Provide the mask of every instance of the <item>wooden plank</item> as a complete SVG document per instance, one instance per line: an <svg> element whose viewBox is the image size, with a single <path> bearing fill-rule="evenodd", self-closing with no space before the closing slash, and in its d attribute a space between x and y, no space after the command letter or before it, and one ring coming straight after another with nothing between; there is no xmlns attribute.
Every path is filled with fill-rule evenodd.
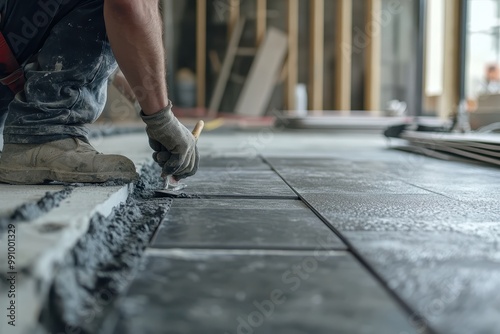
<svg viewBox="0 0 500 334"><path fill-rule="evenodd" d="M335 98L334 105L334 109L340 110L346 115L350 114L351 106L352 56L352 13L353 5L352 0L343 0L337 2L336 17L337 24L336 25L335 57L336 61L335 66L335 90L334 94Z"/></svg>
<svg viewBox="0 0 500 334"><path fill-rule="evenodd" d="M477 139L479 144L487 142L500 144L499 135L464 135L435 133L424 133L408 131L403 134L402 138L406 139L413 145L419 146L421 145L431 150L443 151L471 159L498 165L500 165L499 153L493 151L489 151L482 149L478 149L471 145Z"/></svg>
<svg viewBox="0 0 500 334"><path fill-rule="evenodd" d="M323 96L324 74L324 0L310 0L310 69L309 98L310 103L309 108L312 112L312 114L321 115L323 108Z"/></svg>
<svg viewBox="0 0 500 334"><path fill-rule="evenodd" d="M227 83L228 79L229 79L234 62L234 60L238 50L238 46L243 30L245 23L245 18L241 19L236 26L227 49L221 70L218 78L216 84L210 103L209 110L210 113L213 117L219 110L220 104L222 100Z"/></svg>
<svg viewBox="0 0 500 334"><path fill-rule="evenodd" d="M206 0L197 0L197 6L196 11L197 15L196 38L196 59L197 93L197 104L198 108L205 108L206 102L206 43L207 9L207 5Z"/></svg>
<svg viewBox="0 0 500 334"><path fill-rule="evenodd" d="M238 56L255 57L256 53L257 55L258 48L248 47L238 47L236 54Z"/></svg>
<svg viewBox="0 0 500 334"><path fill-rule="evenodd" d="M167 79L167 87L170 88L175 84L175 73L177 69L176 63L176 57L177 53L175 51L176 39L179 34L177 33L178 25L175 24L174 19L174 0L161 0L161 7L163 22L163 45L165 54L165 58L167 59L166 67Z"/></svg>
<svg viewBox="0 0 500 334"><path fill-rule="evenodd" d="M256 0L256 47L260 46L265 37L266 28L267 24L267 0Z"/></svg>
<svg viewBox="0 0 500 334"><path fill-rule="evenodd" d="M459 83L460 63L458 55L460 50L460 1L445 1L444 7L445 5L444 50L443 73L443 93L438 108L439 116L444 119L449 117L456 110L460 100L459 93Z"/></svg>
<svg viewBox="0 0 500 334"><path fill-rule="evenodd" d="M230 40L232 36L234 30L236 26L240 19L240 0L222 0L224 1L228 1L229 3L229 9L228 30L228 39Z"/></svg>
<svg viewBox="0 0 500 334"><path fill-rule="evenodd" d="M380 113L381 105L381 96L380 92L381 80L381 28L378 22L382 22L380 18L382 6L381 0L365 0L367 5L366 26L370 29L366 29L366 34L368 37L366 53L366 69L365 92L365 109L370 111L376 115Z"/></svg>
<svg viewBox="0 0 500 334"><path fill-rule="evenodd" d="M251 69L246 83L239 98L235 109L237 114L248 116L260 116L264 114L272 96L274 84L276 79L280 73L287 50L287 35L275 28L270 28L264 41L255 59Z"/></svg>
<svg viewBox="0 0 500 334"><path fill-rule="evenodd" d="M210 50L208 56L213 69L214 73L219 74L221 70L222 66L218 53L214 50Z"/></svg>
<svg viewBox="0 0 500 334"><path fill-rule="evenodd" d="M295 93L298 82L298 56L299 34L299 0L288 0L287 17L288 45L288 57L286 65L287 67L287 77L285 91L285 104L288 110L295 110L296 108Z"/></svg>

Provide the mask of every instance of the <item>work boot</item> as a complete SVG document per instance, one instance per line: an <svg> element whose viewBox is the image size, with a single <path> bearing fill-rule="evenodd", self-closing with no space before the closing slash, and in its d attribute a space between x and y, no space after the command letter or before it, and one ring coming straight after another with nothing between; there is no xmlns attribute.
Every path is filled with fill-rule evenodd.
<svg viewBox="0 0 500 334"><path fill-rule="evenodd" d="M113 180L132 181L138 177L134 164L126 157L118 155L107 155L97 152L91 145L80 139L70 138L42 144L5 144L0 159L0 182L15 184L39 184L49 181L56 181L68 183L99 183Z"/></svg>

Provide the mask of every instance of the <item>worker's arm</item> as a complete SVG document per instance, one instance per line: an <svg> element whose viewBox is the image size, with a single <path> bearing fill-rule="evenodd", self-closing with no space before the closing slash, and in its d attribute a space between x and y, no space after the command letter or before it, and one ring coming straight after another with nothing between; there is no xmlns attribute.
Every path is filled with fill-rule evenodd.
<svg viewBox="0 0 500 334"><path fill-rule="evenodd" d="M175 176L179 179L193 175L197 171L199 158L196 146L196 141L190 131L181 124L173 114L167 93L164 52L162 36L162 22L159 14L158 1L150 0L104 0L104 15L108 37L117 61L127 80L131 86L142 109L141 116L147 126L146 130L150 139L150 145L155 152L154 158L162 167L165 174Z"/></svg>
<svg viewBox="0 0 500 334"><path fill-rule="evenodd" d="M168 104L168 99L166 83L165 60L162 36L162 24L158 7L158 1L146 0L104 0L104 11L107 33L114 53L120 67L132 88L143 111L147 115L151 115L165 108Z"/></svg>

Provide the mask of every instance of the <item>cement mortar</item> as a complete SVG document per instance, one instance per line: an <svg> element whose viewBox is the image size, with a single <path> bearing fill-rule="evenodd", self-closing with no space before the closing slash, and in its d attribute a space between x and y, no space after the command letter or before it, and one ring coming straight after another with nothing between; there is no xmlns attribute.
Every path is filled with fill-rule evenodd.
<svg viewBox="0 0 500 334"><path fill-rule="evenodd" d="M73 183L67 184L71 187L106 187L123 186L128 184L131 182L120 179L113 179L115 180L111 180L101 183Z"/></svg>
<svg viewBox="0 0 500 334"><path fill-rule="evenodd" d="M152 165L143 167L141 171L141 176L135 185L134 191L132 194L132 198L139 200L149 200L155 197L155 191L164 187L163 180L160 176L162 171L160 166L154 162Z"/></svg>
<svg viewBox="0 0 500 334"><path fill-rule="evenodd" d="M10 215L6 216L0 217L0 235L6 231L8 225L23 222L29 222L47 213L51 210L59 206L59 204L71 194L73 188L67 187L60 191L51 193L47 191L46 195L36 202L26 203L14 210Z"/></svg>
<svg viewBox="0 0 500 334"><path fill-rule="evenodd" d="M97 215L92 218L88 232L66 258L57 275L51 288L47 304L42 314L41 323L49 333L96 333L116 297L125 290L137 270L145 249L159 224L170 208L172 201L168 199L156 200L152 198L154 192L161 184L159 169L156 165L143 168L141 178L136 184L133 192L126 203L118 208L108 217Z"/></svg>

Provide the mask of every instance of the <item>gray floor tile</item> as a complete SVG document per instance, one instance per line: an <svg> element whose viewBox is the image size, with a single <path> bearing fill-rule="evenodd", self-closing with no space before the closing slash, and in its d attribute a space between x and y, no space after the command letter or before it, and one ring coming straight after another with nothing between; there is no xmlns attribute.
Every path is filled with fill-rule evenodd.
<svg viewBox="0 0 500 334"><path fill-rule="evenodd" d="M200 170L223 169L230 171L257 170L270 170L270 166L264 163L261 158L257 157L248 158L238 157L202 157L200 160Z"/></svg>
<svg viewBox="0 0 500 334"><path fill-rule="evenodd" d="M176 248L174 247L245 249L315 249L319 247L325 247L331 249L342 249L346 248L339 238L308 208L299 200L262 200L254 199L250 200L234 199L211 200L195 199L175 199L166 218L162 223L152 243L152 247L161 248Z"/></svg>
<svg viewBox="0 0 500 334"><path fill-rule="evenodd" d="M395 292L434 328L440 333L468 334L473 333L497 333L500 326L500 319L498 312L500 304L500 250L498 246L500 242L500 222L480 229L469 226L458 227L456 232L388 232L384 233L370 232L346 232L345 235L354 246Z"/></svg>
<svg viewBox="0 0 500 334"><path fill-rule="evenodd" d="M265 157L266 162L267 162L272 166L280 170L294 170L299 171L301 170L305 173L312 169L317 170L346 171L346 172L350 170L356 166L355 162L349 160L336 158L290 158L283 158Z"/></svg>
<svg viewBox="0 0 500 334"><path fill-rule="evenodd" d="M420 166L411 170L398 169L391 166L384 175L395 178L431 191L443 194L449 197L466 200L480 197L489 199L493 198L500 199L500 193L498 190L498 181L500 178L500 169L495 169L465 164L461 164L441 161L439 164L428 164Z"/></svg>
<svg viewBox="0 0 500 334"><path fill-rule="evenodd" d="M222 170L218 171L208 170L200 170L195 176L191 177L185 181L189 186L182 192L188 195L203 196L228 196L235 197L239 196L248 197L274 197L297 198L296 194L283 181L277 174L271 171L230 171Z"/></svg>
<svg viewBox="0 0 500 334"><path fill-rule="evenodd" d="M500 210L498 191L498 170L462 164L423 160L425 164L419 165L418 161L387 165L384 171L357 164L352 173L339 182L343 191L333 189L335 178L339 180L338 169L333 170L330 177L323 163L308 169L310 178L296 179L296 171L290 163L280 162L284 167L277 168L282 175L318 213L328 220L398 296L439 333L497 333L500 326L498 314L500 303L497 292L500 288ZM421 188L425 193L411 193L412 185ZM387 192L381 192L379 186L386 187ZM319 184L323 176L325 187ZM332 186L331 194L326 190ZM368 191L362 192L363 187Z"/></svg>
<svg viewBox="0 0 500 334"><path fill-rule="evenodd" d="M362 194L366 193L375 194L425 194L430 192L409 184L403 180L399 179L387 172L390 170L387 163L379 162L357 162L329 159L307 159L303 160L271 158L268 160L277 171L296 191L303 193L356 193Z"/></svg>
<svg viewBox="0 0 500 334"><path fill-rule="evenodd" d="M115 333L174 334L193 333L214 334L253 333L300 334L417 333L409 324L408 317L369 274L346 252L315 253L311 252L235 252L173 251L150 251L144 270L138 274L127 296L121 300L122 309L127 310L119 322Z"/></svg>
<svg viewBox="0 0 500 334"><path fill-rule="evenodd" d="M460 201L434 194L346 194L302 193L304 200L312 206L319 214L325 218L339 231L452 231L454 226L461 224L474 223L486 223L500 221L500 213L496 211L487 211L482 208L476 208Z"/></svg>
<svg viewBox="0 0 500 334"><path fill-rule="evenodd" d="M436 180L433 182L428 182L416 181L415 184L422 188L465 202L469 202L473 203L479 201L494 201L496 205L500 200L500 173L497 179L493 180L477 179L479 178L471 179L468 177L454 181L450 180Z"/></svg>
<svg viewBox="0 0 500 334"><path fill-rule="evenodd" d="M281 172L301 172L306 176L313 172L330 172L343 174L347 176L353 176L358 173L362 173L370 176L382 174L397 169L404 168L406 162L402 161L389 162L383 161L372 161L368 160L364 161L356 161L344 158L322 158L314 157L292 158L283 158L265 157L265 159L272 167Z"/></svg>
<svg viewBox="0 0 500 334"><path fill-rule="evenodd" d="M334 193L343 194L430 194L431 192L416 186L408 185L410 184L380 174L370 173L341 173L315 170L306 174L304 178L304 173L288 172L280 172L281 176L288 182L293 189L300 193L321 193L330 194Z"/></svg>

